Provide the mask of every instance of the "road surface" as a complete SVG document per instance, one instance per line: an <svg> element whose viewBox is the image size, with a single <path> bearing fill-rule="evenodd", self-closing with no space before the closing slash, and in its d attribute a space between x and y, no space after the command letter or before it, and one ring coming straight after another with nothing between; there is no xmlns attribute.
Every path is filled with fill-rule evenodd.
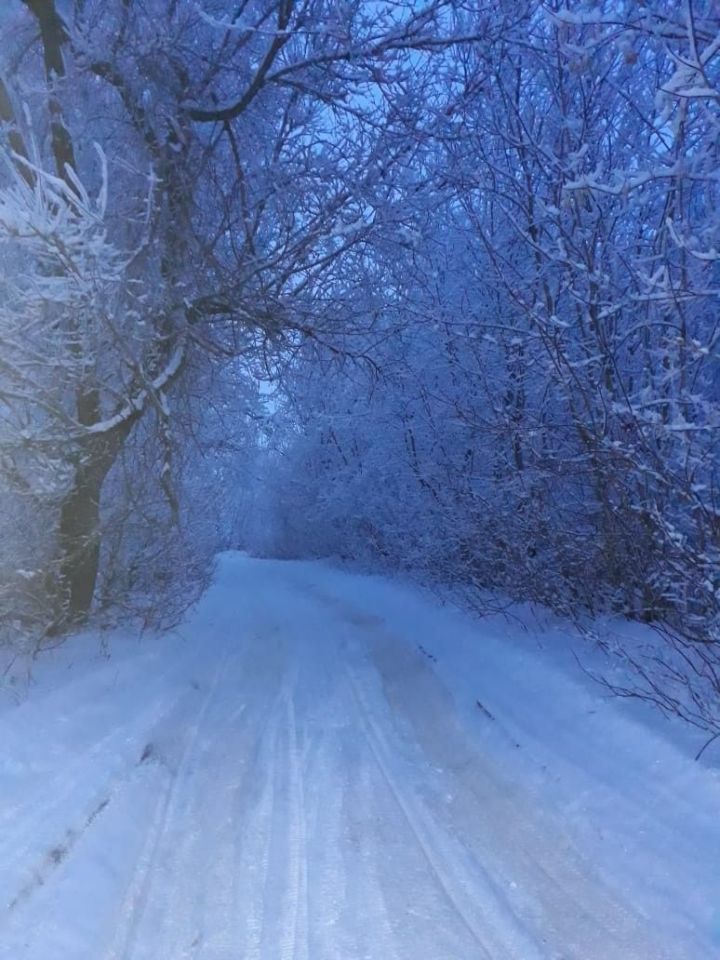
<svg viewBox="0 0 720 960"><path fill-rule="evenodd" d="M377 612L303 576L303 568L226 557L215 584L194 615L160 654L138 645L33 694L16 710L7 712L6 756L22 756L23 710L38 739L37 762L20 761L0 803L0 889L6 900L0 928L0 956L6 960L667 960L693 960L693 946L672 941L595 868L573 843L557 811L542 809L534 792L476 738L434 670L433 654L417 643L411 629L399 636Z"/></svg>

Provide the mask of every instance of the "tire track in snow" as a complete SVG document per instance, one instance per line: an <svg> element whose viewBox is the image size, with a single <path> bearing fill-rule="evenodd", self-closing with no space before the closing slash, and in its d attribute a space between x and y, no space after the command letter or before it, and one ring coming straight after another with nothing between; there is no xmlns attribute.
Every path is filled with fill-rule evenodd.
<svg viewBox="0 0 720 960"><path fill-rule="evenodd" d="M259 814L265 839L258 886L262 893L255 923L256 939L250 946L252 960L275 958L282 960L312 960L308 955L308 935L307 882L305 858L307 846L304 794L293 693L295 678L286 678L275 708L275 730L266 797Z"/></svg>
<svg viewBox="0 0 720 960"><path fill-rule="evenodd" d="M243 825L245 843L240 845L240 852L237 861L234 901L239 904L239 882L241 877L248 879L250 888L244 895L246 916L245 929L246 947L243 955L250 960L259 960L261 954L265 916L265 899L264 892L269 885L268 879L274 803L275 777L274 762L267 763L259 761L264 755L263 745L270 731L272 735L272 755L275 755L278 730L272 731L273 720L277 724L277 711L272 707L268 712L262 732L258 738L258 751L252 772L257 775L259 767L263 777L257 807L253 812L253 819L248 818Z"/></svg>
<svg viewBox="0 0 720 960"><path fill-rule="evenodd" d="M225 752L245 718L246 706L243 702L226 713L225 698L217 694L206 725L212 727L212 735L196 748L190 775L186 779L177 804L177 817L165 837L161 862L153 877L148 897L152 905L152 913L147 912L143 925L154 949L143 948L142 955L167 956L183 960L199 956L212 957L218 942L224 946L219 955L225 955L238 934L234 929L229 877L233 874L230 837L232 826L232 808L228 802L233 790L234 759Z"/></svg>
<svg viewBox="0 0 720 960"><path fill-rule="evenodd" d="M280 960L309 960L308 955L307 835L304 788L300 759L300 752L293 691L291 688L286 699L287 719L287 739L288 753L287 760L289 824L288 835L288 900L285 930L280 946ZM296 676L292 682L293 689L297 681Z"/></svg>
<svg viewBox="0 0 720 960"><path fill-rule="evenodd" d="M254 694L259 698L261 711L256 723L252 756L243 781L244 785L259 783L256 802L248 802L251 791L238 789L238 815L243 814L241 821L242 839L234 838L235 860L234 901L246 916L237 948L245 960L282 959L295 960L307 916L300 899L306 896L302 862L304 851L304 802L291 678L283 675L289 669L285 657L278 659L278 650L270 651L270 659L247 665L255 673ZM263 639L266 644L278 637L274 629ZM300 953L297 960L308 955Z"/></svg>
<svg viewBox="0 0 720 960"><path fill-rule="evenodd" d="M372 940L364 943L363 955L372 955L387 960L404 960L396 945L396 935L392 924L390 911L379 876L378 851L379 838L373 832L358 827L357 819L360 814L364 817L364 825L373 821L371 813L377 805L377 789L373 783L372 772L379 772L376 760L368 747L367 752L369 763L356 760L357 774L352 785L346 785L346 808L343 816L352 825L351 841L346 843L344 869L352 897L352 906L355 911L362 910L366 920L360 932L364 939L371 935ZM368 948L379 943L378 953L370 954ZM385 780L380 773L382 784L386 788Z"/></svg>
<svg viewBox="0 0 720 960"><path fill-rule="evenodd" d="M76 845L104 811L147 770L140 748L159 725L177 711L184 698L190 699L191 695L184 682L176 689L170 687L171 698L151 695L162 690L164 682L178 670L177 664L158 675L150 689L150 705L128 722L113 727L111 731L98 739L43 789L50 799L41 804L36 803L32 794L13 818L14 808L8 808L0 822L0 832L10 839L0 846L0 860L3 864L2 876L9 912L19 906L45 886L57 867L64 865ZM103 767L99 760L120 755L121 761ZM12 818L13 828L10 832L3 824ZM128 740L133 743L133 754L127 750ZM99 778L98 768L105 774Z"/></svg>
<svg viewBox="0 0 720 960"><path fill-rule="evenodd" d="M570 843L560 824L539 810L532 794L517 787L468 743L457 726L452 707L430 668L417 669L417 657L413 649L387 639L365 636L367 651L383 687L383 698L399 737L415 745L440 777L426 780L434 798L434 809L445 814L445 828L468 837L475 863L481 862L485 874L492 877L496 889L510 891L516 915L523 917L539 943L559 944L552 956L584 957L601 949L604 958L668 960L688 955L679 945L650 933L648 918L624 903ZM443 792L450 788L451 805L443 804ZM482 811L484 827L478 832L478 811Z"/></svg>
<svg viewBox="0 0 720 960"><path fill-rule="evenodd" d="M250 915L254 909L253 890L241 891L241 878L257 862L258 848L254 842L261 832L252 819L255 807L249 802L253 794L253 784L262 777L262 786L258 794L259 805L268 786L262 772L265 765L259 762L269 725L274 713L274 706L254 703L247 687L241 687L235 692L242 695L243 705L223 721L215 736L214 754L202 780L198 779L194 799L196 821L204 825L188 846L186 863L178 862L178 868L187 878L185 897L198 905L194 917L195 937L186 936L184 942L192 945L187 957L217 958L223 960L236 954L246 956L241 950L243 934L248 935ZM231 745L232 749L228 754L221 744Z"/></svg>
<svg viewBox="0 0 720 960"><path fill-rule="evenodd" d="M138 930L141 924L156 862L162 846L163 839L173 815L178 789L191 762L196 746L203 721L216 694L227 658L227 653L216 671L208 693L204 699L187 736L179 761L156 807L152 822L148 830L146 842L124 901L121 912L122 920L113 943L105 956L107 960L130 960L134 949Z"/></svg>
<svg viewBox="0 0 720 960"><path fill-rule="evenodd" d="M483 960L515 960L518 956L526 960L547 960L539 946L523 927L504 896L481 867L472 861L468 851L456 840L447 835L415 797L409 797L399 786L391 770L391 752L384 734L372 716L350 667L346 665L349 686L358 708L363 733L380 771L418 844L439 887L482 953ZM512 942L494 932L494 928L506 931L513 930Z"/></svg>

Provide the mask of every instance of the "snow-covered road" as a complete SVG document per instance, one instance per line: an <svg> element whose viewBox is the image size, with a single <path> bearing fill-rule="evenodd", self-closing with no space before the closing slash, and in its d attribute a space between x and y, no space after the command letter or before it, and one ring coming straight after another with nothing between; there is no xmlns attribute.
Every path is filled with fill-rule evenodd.
<svg viewBox="0 0 720 960"><path fill-rule="evenodd" d="M0 959L11 960L516 960L711 960L713 948L712 892L706 866L720 849L720 829L700 803L691 827L665 855L667 875L697 886L684 903L667 901L667 912L654 912L655 900L596 862L584 829L569 828L560 798L543 806L535 768L525 776L519 755L525 748L482 701L465 714L437 668L440 647L430 650L414 610L403 633L378 602L368 602L347 575L324 573L320 566L252 561L237 555L223 557L215 585L172 642L126 645L106 661L49 669L20 705L6 705L0 715ZM676 830L674 807L683 797L665 786L648 797L657 807L648 825L647 862L659 869L653 841ZM708 771L707 791L708 810L719 786Z"/></svg>

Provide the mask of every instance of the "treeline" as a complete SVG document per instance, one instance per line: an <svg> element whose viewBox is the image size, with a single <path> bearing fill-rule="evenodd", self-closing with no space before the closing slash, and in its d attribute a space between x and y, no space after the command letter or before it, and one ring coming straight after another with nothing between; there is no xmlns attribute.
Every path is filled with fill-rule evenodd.
<svg viewBox="0 0 720 960"><path fill-rule="evenodd" d="M7 0L0 11L0 516L0 641L42 645L85 623L93 612L164 622L202 589L215 550L229 541L252 450L261 439L259 386L306 337L340 351L368 322L355 307L366 253L386 229L368 213L398 200L400 170L411 154L415 118L407 97L422 102L437 76L432 61L479 38L478 26L466 32L445 0L383 4L321 0L243 0L231 10L225 0Z"/></svg>
<svg viewBox="0 0 720 960"><path fill-rule="evenodd" d="M388 304L367 341L367 361L319 370L315 358L299 356L287 380L287 399L277 419L268 498L270 551L343 555L540 602L572 615L611 611L657 625L663 641L621 651L638 676L636 691L701 726L717 726L720 691L720 499L718 447L720 436L718 125L720 19L713 5L610 4L526 12L491 44L473 46L462 57L458 92L415 172L433 170L432 180L416 184L413 229L371 286Z"/></svg>

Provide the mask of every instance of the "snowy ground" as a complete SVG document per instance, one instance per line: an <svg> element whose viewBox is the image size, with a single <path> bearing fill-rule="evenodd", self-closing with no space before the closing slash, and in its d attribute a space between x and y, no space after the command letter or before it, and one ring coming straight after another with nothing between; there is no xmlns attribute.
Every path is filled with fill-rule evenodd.
<svg viewBox="0 0 720 960"><path fill-rule="evenodd" d="M275 563L225 555L214 585L183 629L159 642L115 639L109 660L91 656L91 640L79 638L40 663L27 692L0 691L0 960L583 960L709 960L720 955L720 778L711 763L693 764L661 733L584 682L499 621L476 623L431 602L416 590L311 564Z"/></svg>

